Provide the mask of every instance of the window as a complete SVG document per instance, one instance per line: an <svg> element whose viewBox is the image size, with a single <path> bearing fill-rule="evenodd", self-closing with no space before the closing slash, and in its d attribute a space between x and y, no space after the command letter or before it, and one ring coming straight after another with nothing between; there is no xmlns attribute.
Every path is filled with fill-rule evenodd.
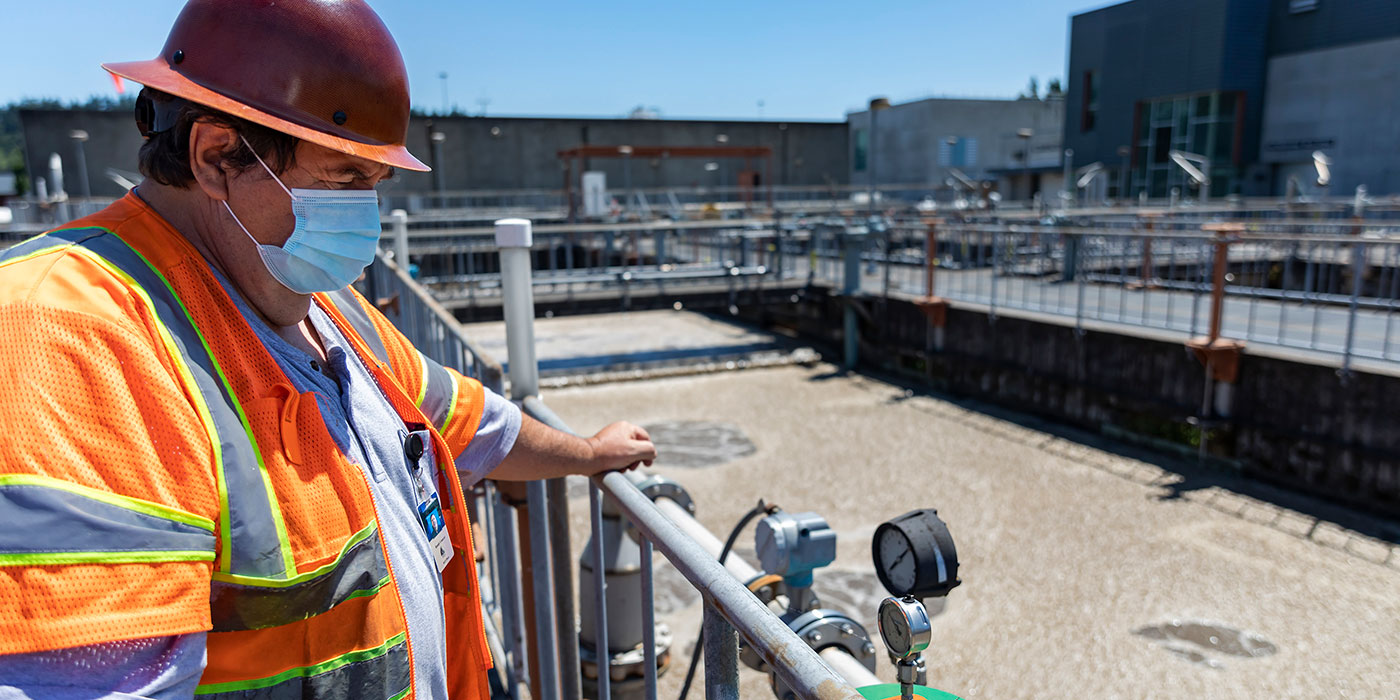
<svg viewBox="0 0 1400 700"><path fill-rule="evenodd" d="M977 163L977 138L961 137L950 136L939 141L938 164L943 167L954 167L958 168L975 167Z"/></svg>
<svg viewBox="0 0 1400 700"><path fill-rule="evenodd" d="M854 172L864 172L867 167L869 144L868 129L856 129L854 133L854 150L852 162Z"/></svg>
<svg viewBox="0 0 1400 700"><path fill-rule="evenodd" d="M1165 197L1172 188L1179 188L1184 196L1189 196L1190 184L1184 171L1170 162L1169 153L1174 149L1209 156L1211 163L1212 196L1221 196L1235 190L1240 172L1236 169L1234 137L1243 112L1244 95L1238 92L1210 92L1181 96L1165 97L1139 103L1137 107L1138 131L1134 145L1133 178L1130 195L1145 190L1151 197Z"/></svg>
<svg viewBox="0 0 1400 700"><path fill-rule="evenodd" d="M1091 132L1095 127L1097 114L1099 107L1100 73L1096 70L1090 70L1084 72L1084 97L1082 109L1081 132Z"/></svg>

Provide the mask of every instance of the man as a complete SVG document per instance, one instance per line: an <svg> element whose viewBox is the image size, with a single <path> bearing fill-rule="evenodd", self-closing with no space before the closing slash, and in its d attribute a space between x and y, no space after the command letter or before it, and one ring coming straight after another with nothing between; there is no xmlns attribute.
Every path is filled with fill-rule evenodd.
<svg viewBox="0 0 1400 700"><path fill-rule="evenodd" d="M409 114L407 80L397 46L376 15L360 0L191 0L179 16L159 59L103 67L146 86L138 106L145 182L105 211L21 244L0 256L0 647L0 697L484 698L489 666L462 485L481 479L526 480L620 469L652 460L655 449L642 429L620 422L585 440L547 429L474 381L423 357L349 285L372 259L380 229L374 186L398 168L427 170L404 146Z"/></svg>

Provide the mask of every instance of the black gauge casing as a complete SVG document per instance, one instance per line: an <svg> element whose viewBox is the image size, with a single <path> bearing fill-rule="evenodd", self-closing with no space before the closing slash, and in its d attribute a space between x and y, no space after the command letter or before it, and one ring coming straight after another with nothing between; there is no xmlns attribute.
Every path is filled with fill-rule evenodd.
<svg viewBox="0 0 1400 700"><path fill-rule="evenodd" d="M875 531L872 541L872 555L876 571L881 583L891 595L898 597L910 596L920 599L944 596L959 584L957 555L953 539L946 525L937 515L936 509L920 509L906 513L880 525ZM898 532L909 544L915 563L915 583L906 590L896 586L887 574L893 563L882 561L880 543L889 529Z"/></svg>

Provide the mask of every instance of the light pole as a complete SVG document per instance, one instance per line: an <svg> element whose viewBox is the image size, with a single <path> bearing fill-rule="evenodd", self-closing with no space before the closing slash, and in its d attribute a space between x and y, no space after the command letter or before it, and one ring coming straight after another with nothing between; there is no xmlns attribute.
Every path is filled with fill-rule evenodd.
<svg viewBox="0 0 1400 700"><path fill-rule="evenodd" d="M719 190L721 201L727 201L727 194L723 191L726 185L727 169L724 164L727 159L723 156L718 156L721 164L717 169L719 169ZM721 146L726 145L729 140L729 136L723 132L715 136L715 142Z"/></svg>
<svg viewBox="0 0 1400 700"><path fill-rule="evenodd" d="M448 86L447 81L448 75L445 71L438 74L441 81L442 93L442 114L444 115L448 114L448 107L449 103L448 92Z"/></svg>
<svg viewBox="0 0 1400 700"><path fill-rule="evenodd" d="M1128 173L1130 169L1130 163L1129 158L1131 154L1131 148L1125 145L1117 148L1117 154L1122 160L1118 181L1118 201L1126 201L1128 197L1127 189Z"/></svg>
<svg viewBox="0 0 1400 700"><path fill-rule="evenodd" d="M430 136L433 159L433 171L435 186L436 190L440 193L445 192L445 169L443 159L443 144L447 138L445 133L433 129Z"/></svg>
<svg viewBox="0 0 1400 700"><path fill-rule="evenodd" d="M878 184L878 174L876 169L877 113L890 107L889 99L883 97L871 98L869 105L869 132L867 162L869 186L868 203L869 216L874 218L876 210L876 199Z"/></svg>
<svg viewBox="0 0 1400 700"><path fill-rule="evenodd" d="M1074 195L1073 163L1074 149L1065 148L1063 152L1063 185L1061 193L1062 206L1065 210L1071 208Z"/></svg>
<svg viewBox="0 0 1400 700"><path fill-rule="evenodd" d="M77 173L77 178L82 188L81 195L85 198L91 198L90 185L86 164L84 144L89 138L89 134L84 130L72 130L69 135L74 142L76 155L75 162Z"/></svg>
<svg viewBox="0 0 1400 700"><path fill-rule="evenodd" d="M1029 142L1035 132L1030 128L1022 128L1017 130L1016 134L1021 144L1021 157L1023 169L1023 173L1026 183L1026 197L1027 201L1031 200L1033 195L1031 181L1029 158Z"/></svg>
<svg viewBox="0 0 1400 700"><path fill-rule="evenodd" d="M618 147L618 153L623 157L623 174L625 195L627 200L623 209L630 212L635 197L632 189L631 166L633 147L629 145L622 145Z"/></svg>

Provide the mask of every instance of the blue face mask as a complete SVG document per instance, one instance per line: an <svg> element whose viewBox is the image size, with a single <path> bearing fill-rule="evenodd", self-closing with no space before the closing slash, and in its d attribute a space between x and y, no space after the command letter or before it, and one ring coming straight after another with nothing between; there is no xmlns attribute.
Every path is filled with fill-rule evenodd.
<svg viewBox="0 0 1400 700"><path fill-rule="evenodd" d="M255 157L291 198L295 224L292 234L281 247L256 242L259 254L271 275L291 291L301 294L336 291L352 284L374 259L381 230L378 196L375 190L346 190L288 189L254 152ZM253 238L224 200L224 207L249 237Z"/></svg>

